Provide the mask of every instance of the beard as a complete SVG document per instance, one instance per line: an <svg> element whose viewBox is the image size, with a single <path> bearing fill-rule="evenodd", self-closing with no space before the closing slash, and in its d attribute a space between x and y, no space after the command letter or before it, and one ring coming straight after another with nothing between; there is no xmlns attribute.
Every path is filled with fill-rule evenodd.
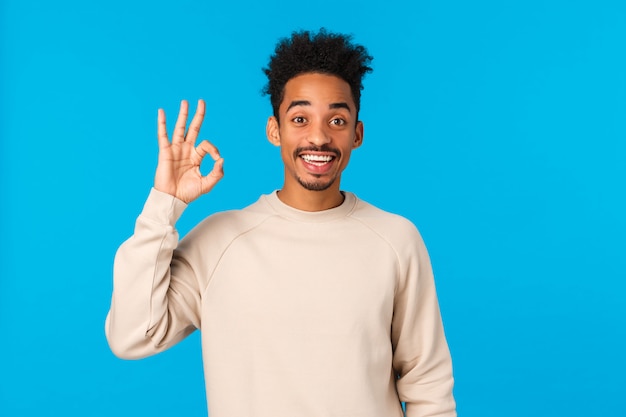
<svg viewBox="0 0 626 417"><path fill-rule="evenodd" d="M329 188L335 181L336 177L331 178L325 181L323 180L321 175L315 175L317 180L310 181L306 181L300 177L296 176L296 179L301 186L310 191L323 191ZM294 152L294 158L297 158L301 153L306 151L321 152L331 152L335 154L335 158L340 158L341 152L339 149L331 147L325 144L318 147L313 146L309 147L301 147L297 148Z"/></svg>
<svg viewBox="0 0 626 417"><path fill-rule="evenodd" d="M296 178L299 184L306 189L310 191L323 191L329 188L334 182L335 178L330 179L326 181L321 180L321 176L318 176L319 180L317 181L306 181L299 177Z"/></svg>

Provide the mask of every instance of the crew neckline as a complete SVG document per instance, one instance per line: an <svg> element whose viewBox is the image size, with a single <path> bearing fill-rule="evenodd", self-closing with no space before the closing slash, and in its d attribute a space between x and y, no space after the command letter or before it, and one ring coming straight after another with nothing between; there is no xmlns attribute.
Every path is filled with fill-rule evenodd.
<svg viewBox="0 0 626 417"><path fill-rule="evenodd" d="M353 193L341 191L344 196L344 201L338 206L330 209L319 211L306 211L295 208L286 204L279 199L277 189L271 193L263 196L264 199L277 214L283 217L302 222L325 222L334 220L345 217L351 213L356 205L357 201L357 197Z"/></svg>

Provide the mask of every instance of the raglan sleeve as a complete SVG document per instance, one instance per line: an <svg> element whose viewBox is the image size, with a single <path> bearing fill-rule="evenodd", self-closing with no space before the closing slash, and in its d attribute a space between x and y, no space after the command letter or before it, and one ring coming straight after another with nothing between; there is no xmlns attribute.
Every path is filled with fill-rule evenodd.
<svg viewBox="0 0 626 417"><path fill-rule="evenodd" d="M403 244L399 254L400 264L400 273L394 308L392 327L392 342L394 351L393 366L397 377L396 384L400 400L406 404L406 417L456 417L456 404L452 393L453 385L452 365L450 353L445 336L434 281L430 259L423 241L417 229L410 223L408 243Z"/></svg>
<svg viewBox="0 0 626 417"><path fill-rule="evenodd" d="M133 235L120 246L115 256L113 272L113 291L110 308L105 321L105 332L110 348L116 356L126 359L136 359L152 355L167 349L194 331L200 324L200 291L197 278L184 252L177 249L179 238L175 224L186 207L185 203L165 193L152 189L143 209L136 222Z"/></svg>

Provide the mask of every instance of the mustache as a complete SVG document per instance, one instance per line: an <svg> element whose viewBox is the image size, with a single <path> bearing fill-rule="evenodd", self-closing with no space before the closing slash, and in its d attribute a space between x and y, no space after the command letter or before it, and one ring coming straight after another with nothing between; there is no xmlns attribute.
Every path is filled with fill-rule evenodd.
<svg viewBox="0 0 626 417"><path fill-rule="evenodd" d="M304 152L320 152L333 153L337 158L341 156L341 151L337 148L332 147L328 145L324 144L325 145L319 146L300 147L296 148L293 154L295 159L300 154Z"/></svg>

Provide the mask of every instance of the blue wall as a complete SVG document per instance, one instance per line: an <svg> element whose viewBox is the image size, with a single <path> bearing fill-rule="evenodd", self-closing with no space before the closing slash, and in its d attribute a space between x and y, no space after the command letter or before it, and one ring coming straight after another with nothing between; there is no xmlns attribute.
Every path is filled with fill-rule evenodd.
<svg viewBox="0 0 626 417"><path fill-rule="evenodd" d="M364 146L354 153L342 187L381 207L405 215L418 225L431 252L446 329L454 360L459 413L465 417L568 416L618 415L623 409L626 304L622 300L626 287L626 189L626 3L619 1L388 1L248 2L202 1L4 1L0 7L0 182L1 186L0 319L0 416L45 415L80 416L207 415L197 334L164 354L141 361L121 361L109 353L102 327L110 298L112 260L117 246L128 237L152 182L157 152L155 133L156 109L164 106L172 121L180 99L207 99L208 113L202 136L216 143L226 160L226 177L214 191L190 206L179 225L183 233L210 212L244 206L281 185L282 168L277 150L265 140L264 125L271 108L260 92L266 81L261 71L277 39L303 27L351 33L373 53L375 71L366 78L361 113L366 132Z"/></svg>

